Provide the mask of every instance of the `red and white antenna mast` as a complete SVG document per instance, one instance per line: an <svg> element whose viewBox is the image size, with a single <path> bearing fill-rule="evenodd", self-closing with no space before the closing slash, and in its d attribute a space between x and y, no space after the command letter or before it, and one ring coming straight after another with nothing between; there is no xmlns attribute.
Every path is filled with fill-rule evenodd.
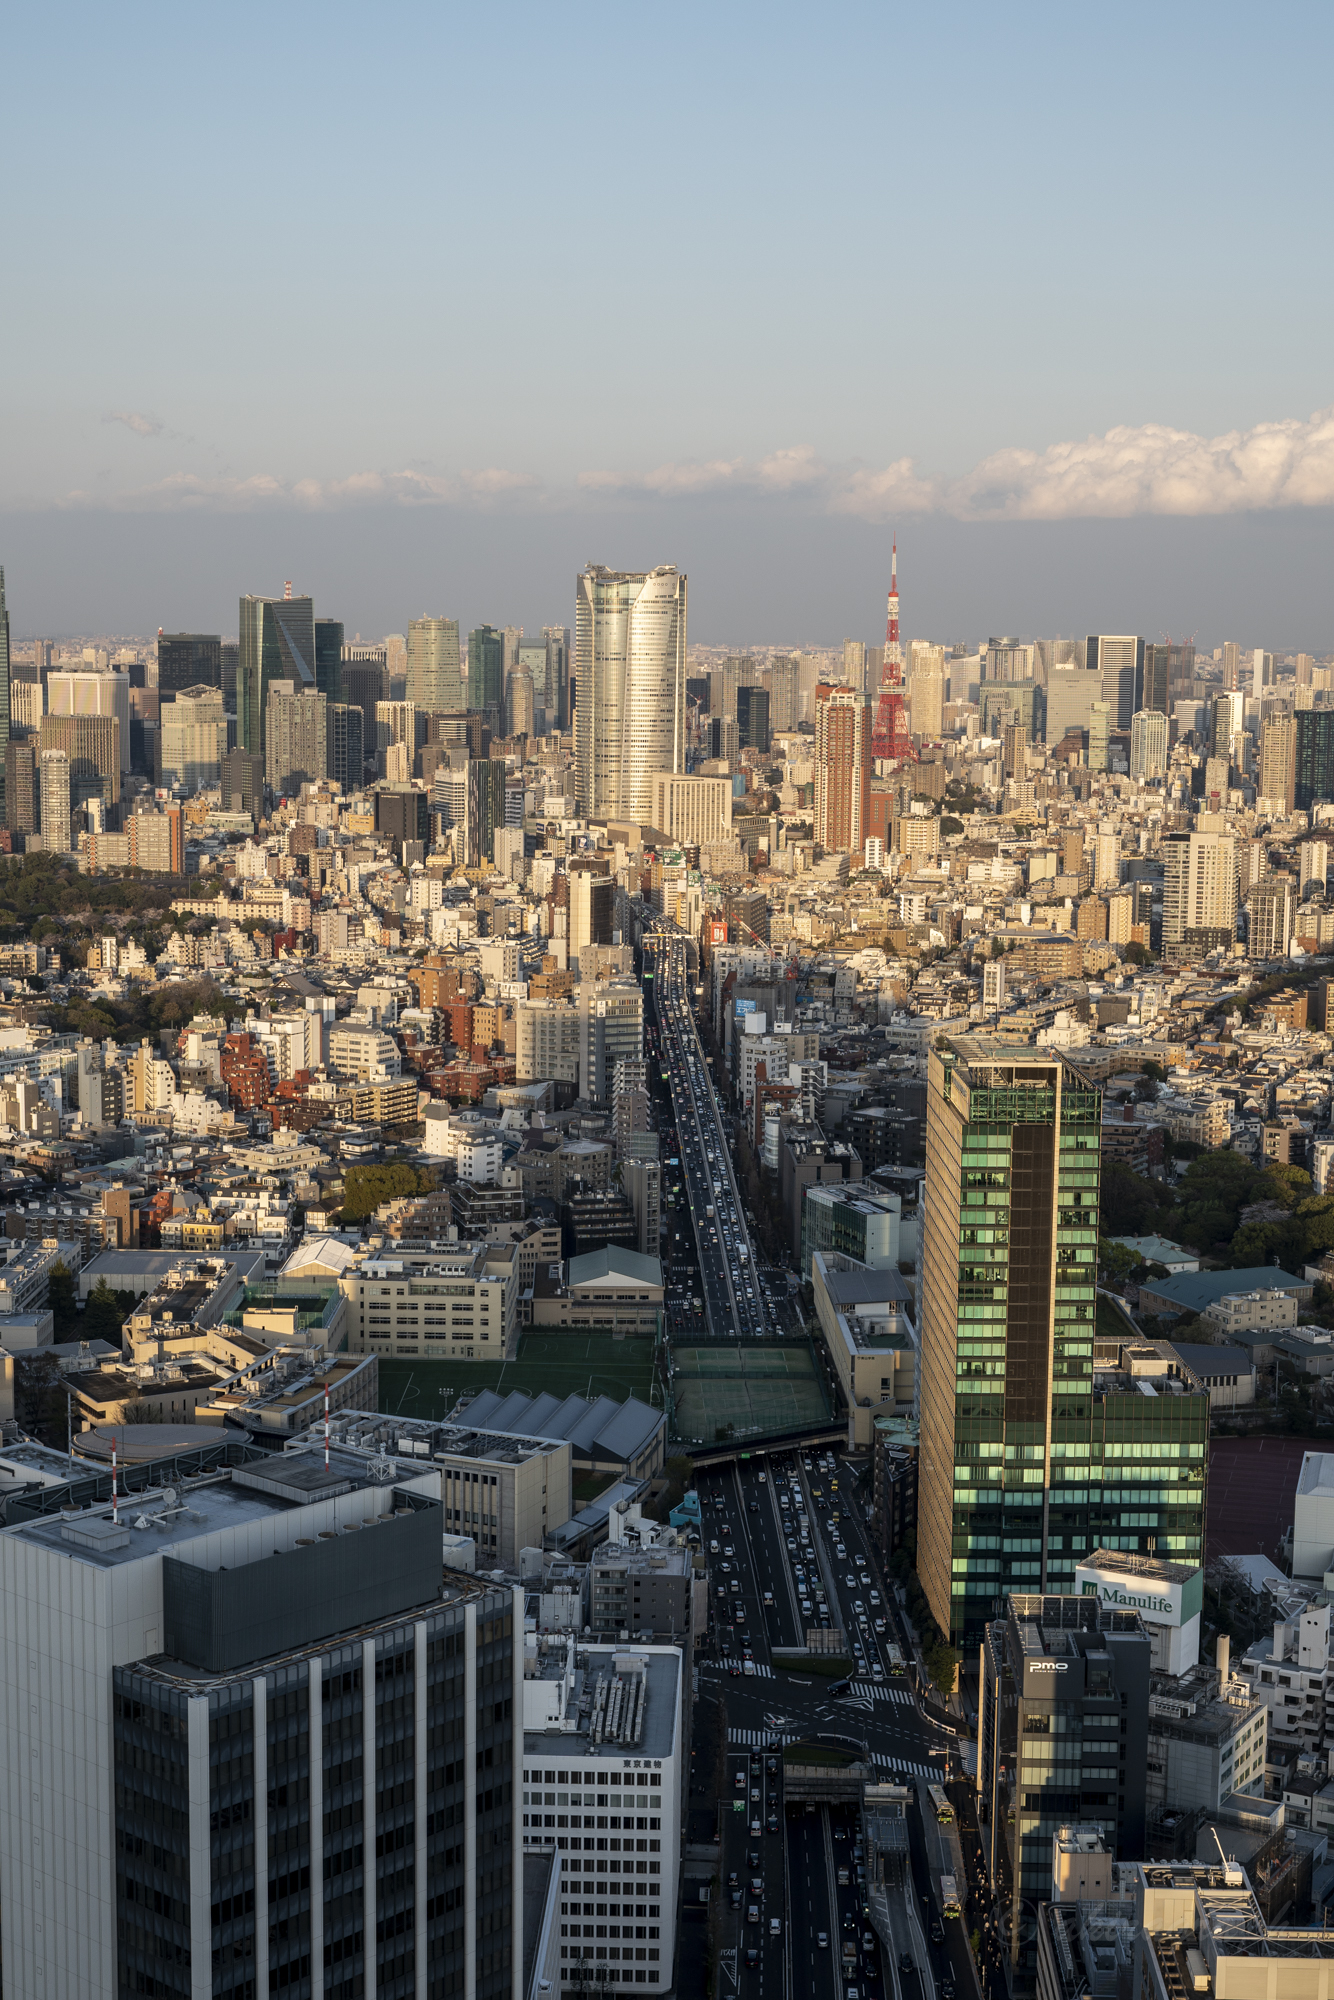
<svg viewBox="0 0 1334 2000"><path fill-rule="evenodd" d="M886 643L882 671L882 686L899 687L903 685L902 652L899 634L899 597L897 585L897 549L895 540L892 551L891 581L888 599Z"/></svg>
<svg viewBox="0 0 1334 2000"><path fill-rule="evenodd" d="M897 547L895 538L892 549L890 590L888 596L886 637L880 687L872 738L873 758L903 763L916 761L904 691L903 660L899 626L899 597L897 583Z"/></svg>

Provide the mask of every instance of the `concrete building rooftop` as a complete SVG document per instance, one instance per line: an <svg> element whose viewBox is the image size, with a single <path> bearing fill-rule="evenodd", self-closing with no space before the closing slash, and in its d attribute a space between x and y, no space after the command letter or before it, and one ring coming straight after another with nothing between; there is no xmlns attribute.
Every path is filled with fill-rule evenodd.
<svg viewBox="0 0 1334 2000"><path fill-rule="evenodd" d="M537 1648L536 1670L530 1673L531 1654L525 1660L525 1720L531 1712L528 1692L535 1682L545 1683L555 1703L564 1692L564 1723L554 1717L551 1726L525 1727L524 1756L550 1760L562 1757L605 1758L620 1765L628 1758L665 1759L672 1754L677 1738L680 1712L681 1653L675 1648L656 1649L632 1644L578 1647L571 1674L568 1666L569 1650L564 1642ZM618 1679L622 1684L620 1703L614 1711L608 1700ZM641 1676L644 1698L638 1700Z"/></svg>

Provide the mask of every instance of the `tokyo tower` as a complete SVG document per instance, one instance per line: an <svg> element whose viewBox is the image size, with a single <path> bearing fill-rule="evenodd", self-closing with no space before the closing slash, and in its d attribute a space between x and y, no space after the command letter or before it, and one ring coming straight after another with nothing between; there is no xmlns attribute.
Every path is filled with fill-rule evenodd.
<svg viewBox="0 0 1334 2000"><path fill-rule="evenodd" d="M897 548L895 539L893 547L890 591L888 598L887 629L880 689L872 740L873 758L910 762L916 762L916 753L912 743L903 685L902 649L899 636L899 598L897 584Z"/></svg>

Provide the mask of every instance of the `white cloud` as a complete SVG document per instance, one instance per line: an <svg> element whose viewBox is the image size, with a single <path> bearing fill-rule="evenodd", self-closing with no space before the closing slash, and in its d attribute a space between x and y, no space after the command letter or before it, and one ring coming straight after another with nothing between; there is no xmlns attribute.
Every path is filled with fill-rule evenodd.
<svg viewBox="0 0 1334 2000"><path fill-rule="evenodd" d="M101 422L120 424L139 437L146 438L160 435L165 427L160 421L143 412L117 410L104 414Z"/></svg>
<svg viewBox="0 0 1334 2000"><path fill-rule="evenodd" d="M1205 516L1289 507L1334 507L1334 407L1302 419L1283 419L1209 438L1155 423L1034 449L1011 447L993 453L960 477L932 475L905 456L881 468L822 459L810 446L783 446L757 461L729 458L665 462L645 472L586 469L563 492L526 473L491 466L444 475L414 469L355 472L341 478L284 480L267 473L238 478L179 473L111 500L85 491L68 495L66 506L114 506L130 510L299 508L314 511L376 506L534 507L556 509L596 499L659 501L729 495L801 502L819 512L885 523L911 514L938 513L964 520L1054 520L1145 515ZM162 430L156 420L131 411L105 417L147 437Z"/></svg>

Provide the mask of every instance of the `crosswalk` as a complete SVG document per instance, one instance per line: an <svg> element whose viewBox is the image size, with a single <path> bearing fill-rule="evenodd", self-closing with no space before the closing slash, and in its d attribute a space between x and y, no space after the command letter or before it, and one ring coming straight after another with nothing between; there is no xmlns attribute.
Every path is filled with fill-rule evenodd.
<svg viewBox="0 0 1334 2000"><path fill-rule="evenodd" d="M789 1733L765 1729L731 1727L728 1731L728 1743L738 1748L759 1749L767 1748L799 1740L796 1736Z"/></svg>
<svg viewBox="0 0 1334 2000"><path fill-rule="evenodd" d="M851 1688L854 1693L868 1699L913 1706L913 1695L905 1688L874 1681L854 1681Z"/></svg>
<svg viewBox="0 0 1334 2000"><path fill-rule="evenodd" d="M766 1663L752 1662L744 1677L749 1678L775 1678L774 1668ZM731 1676L731 1667L725 1660L716 1662L702 1662L701 1665L715 1671Z"/></svg>
<svg viewBox="0 0 1334 2000"><path fill-rule="evenodd" d="M884 1753L873 1753L871 1760L876 1767L899 1775L939 1781L940 1773L939 1768L919 1763L912 1763Z"/></svg>

